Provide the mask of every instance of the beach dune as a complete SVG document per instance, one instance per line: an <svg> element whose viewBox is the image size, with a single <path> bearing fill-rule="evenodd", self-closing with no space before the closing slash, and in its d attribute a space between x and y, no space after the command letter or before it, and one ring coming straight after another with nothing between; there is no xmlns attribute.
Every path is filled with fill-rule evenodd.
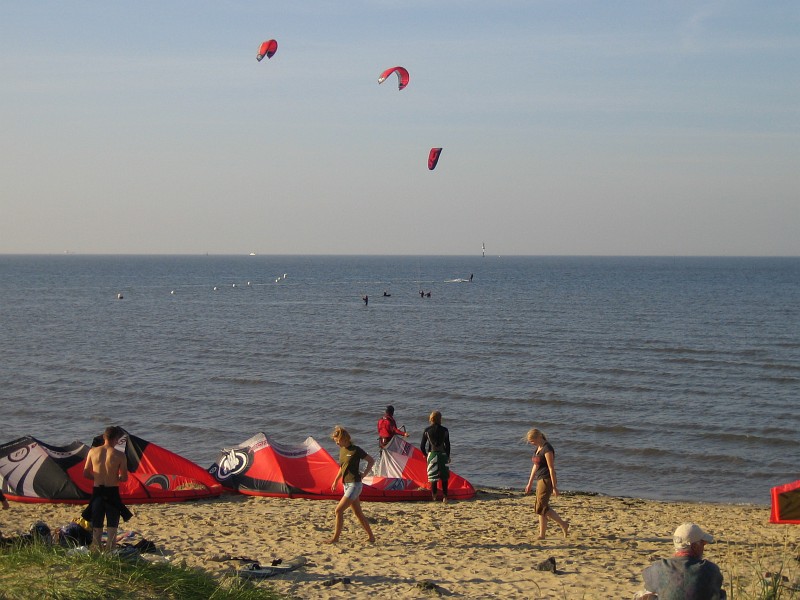
<svg viewBox="0 0 800 600"><path fill-rule="evenodd" d="M553 507L572 524L567 539L556 526L551 529L547 539L540 542L532 499L517 491L480 489L475 499L446 505L431 502L362 504L366 515L372 522L377 541L370 545L352 514L348 512L339 544L325 545L332 531L334 502L251 497L235 495L193 502L133 506L135 517L123 526L153 541L169 560L221 574L237 566L239 562L213 560L225 555L249 557L267 564L272 560L305 556L309 562L301 569L262 582L296 598L383 597L403 598L448 597L475 598L584 599L632 598L636 590L642 589L641 570L655 559L672 553L671 534L679 523L694 520L718 540L706 548L706 556L721 566L727 585L731 581L756 582L760 572L781 570L796 581L800 565L797 561L800 530L798 526L769 524L768 506L667 502L566 493L553 500ZM42 519L53 529L68 522L81 511L79 506L13 503L10 510L0 512L0 530L6 535L23 532L34 521ZM539 571L539 565L552 557L557 571ZM348 577L350 584L330 579Z"/></svg>

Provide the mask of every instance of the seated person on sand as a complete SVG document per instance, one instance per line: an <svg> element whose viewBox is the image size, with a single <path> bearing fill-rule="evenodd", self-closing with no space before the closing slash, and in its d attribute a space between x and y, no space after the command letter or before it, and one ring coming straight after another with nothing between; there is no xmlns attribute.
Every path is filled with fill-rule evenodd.
<svg viewBox="0 0 800 600"><path fill-rule="evenodd" d="M635 600L686 600L726 600L726 592L722 589L723 577L718 566L712 562L702 558L705 545L713 542L713 537L705 532L695 523L684 523L675 530L673 538L675 553L672 557L659 560L643 570L643 574L646 590L635 595Z"/></svg>
<svg viewBox="0 0 800 600"><path fill-rule="evenodd" d="M93 493L87 510L89 514L93 530L92 546L96 550L101 550L104 519L108 528L107 551L111 551L115 548L118 524L121 515L126 515L129 519L130 513L122 502L119 492L119 483L128 480L127 458L124 453L114 448L124 435L124 431L119 427L107 427L103 434L104 445L90 449L84 466L84 476L93 481Z"/></svg>

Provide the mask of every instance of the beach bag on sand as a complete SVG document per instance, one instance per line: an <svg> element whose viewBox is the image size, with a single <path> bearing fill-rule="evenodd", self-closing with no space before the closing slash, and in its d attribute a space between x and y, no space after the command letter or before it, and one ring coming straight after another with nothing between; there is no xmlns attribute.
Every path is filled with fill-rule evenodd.
<svg viewBox="0 0 800 600"><path fill-rule="evenodd" d="M42 521L38 521L31 525L29 534L32 541L42 543L48 544L52 543L52 536L51 531L48 525Z"/></svg>
<svg viewBox="0 0 800 600"><path fill-rule="evenodd" d="M60 528L58 532L58 542L60 546L66 547L89 546L92 541L92 536L91 529L88 531L80 524L76 521L74 521Z"/></svg>

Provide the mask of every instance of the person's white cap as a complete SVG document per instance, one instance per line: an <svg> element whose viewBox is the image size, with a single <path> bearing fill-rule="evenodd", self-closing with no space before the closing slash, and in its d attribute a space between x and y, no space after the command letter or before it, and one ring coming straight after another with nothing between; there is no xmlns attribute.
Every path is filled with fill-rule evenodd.
<svg viewBox="0 0 800 600"><path fill-rule="evenodd" d="M675 531L673 537L674 545L677 550L689 548L692 544L700 541L704 541L711 544L714 541L712 536L704 531L697 525L693 523L683 523Z"/></svg>

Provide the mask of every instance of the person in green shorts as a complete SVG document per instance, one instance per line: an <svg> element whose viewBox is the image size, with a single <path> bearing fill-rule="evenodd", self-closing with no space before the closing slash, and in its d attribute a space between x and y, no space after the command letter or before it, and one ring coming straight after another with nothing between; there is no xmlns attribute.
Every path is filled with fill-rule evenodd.
<svg viewBox="0 0 800 600"><path fill-rule="evenodd" d="M431 492L433 501L437 501L437 484L441 482L442 492L442 503L448 503L447 488L449 477L450 448L449 430L441 425L442 414L438 410L432 412L429 417L430 426L424 430L420 449L427 457L427 470L428 480L431 485Z"/></svg>

